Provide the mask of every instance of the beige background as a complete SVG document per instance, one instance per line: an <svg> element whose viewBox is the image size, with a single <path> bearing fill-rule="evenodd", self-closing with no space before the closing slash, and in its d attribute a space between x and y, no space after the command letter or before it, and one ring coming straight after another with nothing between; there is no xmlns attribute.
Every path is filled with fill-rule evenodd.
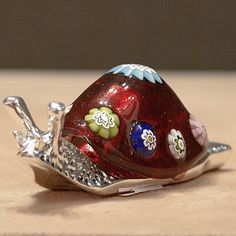
<svg viewBox="0 0 236 236"><path fill-rule="evenodd" d="M127 198L117 197L104 198L81 192L56 192L48 191L34 184L31 170L16 157L16 145L12 136L12 130L18 128L16 124L0 105L0 149L1 153L0 160L0 235L10 235L14 234L21 235L42 234L59 235L63 234L72 235L236 235L236 162L234 149L231 160L219 171L214 171L189 182L170 187L166 189L142 194ZM235 136L236 132L235 120L236 86L235 73L194 72L190 73L178 72L162 72L162 75L170 86L174 89L189 110L203 121L207 128L210 140L214 140L230 144L235 148L236 144ZM0 94L1 100L8 95L19 95L24 97L36 121L43 130L47 128L47 119L46 108L49 101L55 100L62 101L68 104L72 101L92 82L103 72L88 73L84 72L17 72L0 71Z"/></svg>

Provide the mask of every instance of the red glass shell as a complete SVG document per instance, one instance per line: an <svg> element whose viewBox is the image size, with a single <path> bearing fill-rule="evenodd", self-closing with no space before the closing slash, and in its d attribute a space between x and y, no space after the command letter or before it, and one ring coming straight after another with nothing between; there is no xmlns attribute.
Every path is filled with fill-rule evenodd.
<svg viewBox="0 0 236 236"><path fill-rule="evenodd" d="M113 74L109 73L104 75L84 91L73 103L71 110L65 117L64 132L64 136L80 149L90 160L96 164L107 173L120 178L144 178L148 177L155 178L173 178L192 167L206 153L206 147L199 144L195 139L192 134L189 122L190 114L177 96L169 86L165 82L156 84L128 77L121 74ZM120 121L119 132L116 137L109 139L102 138L90 130L84 118L91 108L108 107L119 116ZM133 148L130 142L130 132L133 122L147 122L152 126L157 138L157 145L154 154L148 158L143 158L138 155ZM168 147L167 136L171 129L179 130L184 138L186 146L186 157L183 162L179 162L174 159Z"/></svg>

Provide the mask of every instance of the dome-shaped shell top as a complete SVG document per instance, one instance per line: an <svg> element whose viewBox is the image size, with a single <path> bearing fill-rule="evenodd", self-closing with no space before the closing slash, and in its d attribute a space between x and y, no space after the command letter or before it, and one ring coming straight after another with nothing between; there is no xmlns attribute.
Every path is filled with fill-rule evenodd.
<svg viewBox="0 0 236 236"><path fill-rule="evenodd" d="M173 91L157 73L152 69L145 66L130 64L126 64L114 68L100 78L88 88L74 101L71 109L65 118L64 135L79 148L81 148L81 142L78 142L78 138L82 138L88 144L84 150L91 148L96 154L96 162L106 169L107 165L115 173L122 170L125 172L133 173L136 178L140 176L159 178L172 178L192 167L205 154L207 147L207 139L205 130L199 121L192 117Z"/></svg>
<svg viewBox="0 0 236 236"><path fill-rule="evenodd" d="M118 66L117 66L108 71L109 72L115 74L123 74L128 77L136 78L140 80L146 80L152 83L162 83L162 81L160 77L155 70L149 67L137 64L123 64Z"/></svg>

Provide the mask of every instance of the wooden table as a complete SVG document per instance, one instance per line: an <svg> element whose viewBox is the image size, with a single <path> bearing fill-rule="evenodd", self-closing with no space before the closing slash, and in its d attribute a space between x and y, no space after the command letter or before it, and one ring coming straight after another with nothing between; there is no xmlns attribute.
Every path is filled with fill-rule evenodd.
<svg viewBox="0 0 236 236"><path fill-rule="evenodd" d="M0 110L0 149L1 153L0 162L0 235L48 235L116 235L236 235L236 162L235 149L232 153L232 157L229 161L221 170L208 173L194 180L162 190L142 194L126 198L122 197L114 197L104 198L83 192L53 192L44 189L34 183L32 171L16 155L16 145L12 136L12 130L18 128L15 122L1 105ZM236 73L210 72L168 72L162 71L162 75L170 86L174 89L191 113L200 118L207 127L209 139L230 144L234 149L236 145ZM18 95L24 97L37 123L43 129L47 129L47 103L52 100L63 101L66 105L71 102L91 83L103 73L101 72L74 72L48 71L44 72L30 71L0 71L0 95L1 99L9 95Z"/></svg>

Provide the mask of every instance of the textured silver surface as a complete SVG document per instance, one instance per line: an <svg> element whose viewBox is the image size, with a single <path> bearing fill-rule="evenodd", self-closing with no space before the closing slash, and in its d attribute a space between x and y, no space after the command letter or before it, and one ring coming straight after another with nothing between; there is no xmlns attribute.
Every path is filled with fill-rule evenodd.
<svg viewBox="0 0 236 236"><path fill-rule="evenodd" d="M35 174L35 181L42 186L51 189L62 189L75 190L80 189L97 194L104 195L117 194L125 196L129 196L137 193L160 189L165 185L190 180L210 170L218 168L224 164L229 156L224 153L232 148L228 145L218 143L210 142L207 154L192 168L185 173L181 174L181 178L157 179L146 178L144 179L126 179L120 180L107 175L88 159L84 155L80 150L61 136L62 130L64 123L64 116L70 110L71 106L65 107L63 103L53 102L49 103L48 108L48 112L49 118L47 131L42 131L37 127L30 114L23 99L19 97L6 97L3 102L9 109L10 113L18 118L26 129L26 135L19 131L14 131L14 135L19 147L19 155L29 162ZM222 153L224 154L214 156L213 159L211 154Z"/></svg>
<svg viewBox="0 0 236 236"><path fill-rule="evenodd" d="M220 153L225 151L229 151L231 150L231 146L229 145L215 142L211 142L209 143L208 152L209 154Z"/></svg>
<svg viewBox="0 0 236 236"><path fill-rule="evenodd" d="M103 187L109 185L116 180L112 177L107 175L102 171L98 169L96 165L86 158L81 151L80 151L73 145L64 139L62 139L60 150L60 155L52 157L50 156L43 158L43 161L47 162L66 176L85 185L92 187Z"/></svg>
<svg viewBox="0 0 236 236"><path fill-rule="evenodd" d="M44 132L39 129L34 122L23 99L19 97L7 97L3 103L12 109L9 110L18 116L25 127L27 131L26 135L19 131L14 131L15 138L19 146L19 150L18 154L23 157L39 159L65 176L84 185L91 187L103 187L110 184L116 180L112 177L108 176L84 156L82 152L73 145L60 136L63 127L64 117L67 110L62 103L53 102L49 103L48 108L49 119L48 124L48 131Z"/></svg>

